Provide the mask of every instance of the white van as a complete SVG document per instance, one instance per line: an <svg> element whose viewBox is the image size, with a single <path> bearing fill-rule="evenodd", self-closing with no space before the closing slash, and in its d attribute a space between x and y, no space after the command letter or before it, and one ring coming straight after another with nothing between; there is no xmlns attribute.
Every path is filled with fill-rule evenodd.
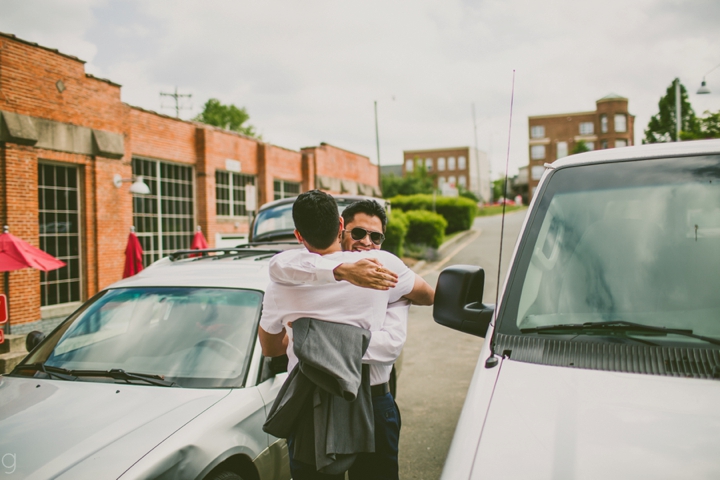
<svg viewBox="0 0 720 480"><path fill-rule="evenodd" d="M476 266L455 266L443 271L438 282L434 311L435 322L486 338L441 477L446 480L503 479L720 478L720 139L594 151L561 159L548 166L526 217L497 307L482 304L484 271Z"/></svg>

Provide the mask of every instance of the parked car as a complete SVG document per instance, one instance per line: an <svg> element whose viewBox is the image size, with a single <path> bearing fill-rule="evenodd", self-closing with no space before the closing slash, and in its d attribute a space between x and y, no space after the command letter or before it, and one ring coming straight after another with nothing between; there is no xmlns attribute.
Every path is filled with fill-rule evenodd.
<svg viewBox="0 0 720 480"><path fill-rule="evenodd" d="M441 478L448 480L489 478L568 479L625 478L720 478L720 293L720 139L595 151L564 158L547 166L518 239L498 305L483 304L484 269L474 266L453 266L440 273L433 315L438 323L485 338Z"/></svg>
<svg viewBox="0 0 720 480"><path fill-rule="evenodd" d="M198 251L179 252L161 260L132 277L116 283L95 295L36 346L30 344L31 353L9 374L0 378L0 454L14 459L14 478L39 479L133 479L282 480L290 477L286 443L261 431L267 412L288 374L277 373L263 356L256 336L263 294L268 281L268 260L277 250L240 248L206 251L202 256L189 258Z"/></svg>
<svg viewBox="0 0 720 480"><path fill-rule="evenodd" d="M294 231L294 222L292 218L292 207L296 197L291 197L266 203L260 208L251 225L249 243L287 242L295 242ZM369 199L376 201L385 208L386 212L390 214L390 204L388 200L373 197L339 194L333 196L337 202L340 214L348 206L357 201Z"/></svg>

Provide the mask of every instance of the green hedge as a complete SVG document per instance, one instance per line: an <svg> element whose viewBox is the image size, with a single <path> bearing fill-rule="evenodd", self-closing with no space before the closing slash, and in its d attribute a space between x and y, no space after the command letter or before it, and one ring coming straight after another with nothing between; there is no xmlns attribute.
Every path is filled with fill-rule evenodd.
<svg viewBox="0 0 720 480"><path fill-rule="evenodd" d="M409 223L407 216L400 210L393 210L388 219L385 234L386 238L382 245L382 249L390 252L399 257L404 256L404 245L408 229Z"/></svg>
<svg viewBox="0 0 720 480"><path fill-rule="evenodd" d="M461 197L447 197L437 196L435 202L435 211L447 220L447 226L445 233L452 233L470 229L477 212L477 206L475 202L467 198ZM413 210L423 210L432 211L433 207L433 196L426 194L417 194L406 196L396 196L391 199L391 204L393 209L398 209L407 212Z"/></svg>
<svg viewBox="0 0 720 480"><path fill-rule="evenodd" d="M440 215L429 211L419 210L412 210L405 213L408 221L408 226L406 238L406 243L411 244L420 244L427 245L433 248L438 248L443 243L446 229L448 224L446 220Z"/></svg>

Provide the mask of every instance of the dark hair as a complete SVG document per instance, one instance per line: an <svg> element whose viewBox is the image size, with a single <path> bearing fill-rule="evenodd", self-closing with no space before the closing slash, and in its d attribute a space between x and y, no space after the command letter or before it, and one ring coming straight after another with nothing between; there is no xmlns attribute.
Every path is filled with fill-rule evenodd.
<svg viewBox="0 0 720 480"><path fill-rule="evenodd" d="M369 216L373 216L377 217L381 220L383 233L385 232L387 221L387 216L383 207L377 202L373 200L366 199L355 202L342 211L342 216L346 225L353 221L354 217L357 213L363 213Z"/></svg>
<svg viewBox="0 0 720 480"><path fill-rule="evenodd" d="M312 190L299 195L294 203L292 213L295 226L303 238L312 246L319 249L328 248L338 237L340 223L337 204L332 196L319 190Z"/></svg>

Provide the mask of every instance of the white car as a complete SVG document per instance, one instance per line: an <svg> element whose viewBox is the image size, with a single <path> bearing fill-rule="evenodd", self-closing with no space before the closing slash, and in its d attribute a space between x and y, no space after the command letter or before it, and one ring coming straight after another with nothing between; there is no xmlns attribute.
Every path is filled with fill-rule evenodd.
<svg viewBox="0 0 720 480"><path fill-rule="evenodd" d="M720 204L720 139L595 151L564 158L547 167L522 228L497 309L482 303L484 273L479 267L459 266L443 270L438 283L434 309L436 322L486 338L441 477L446 480L481 479L720 478Z"/></svg>
<svg viewBox="0 0 720 480"><path fill-rule="evenodd" d="M263 293L268 281L268 261L275 250L240 248L210 251L193 258L189 252L179 252L98 293L43 340L10 375L0 376L0 454L3 472L10 478L37 479L131 479L284 480L290 478L286 443L261 431L268 411L287 374L277 373L263 356L256 337Z"/></svg>

